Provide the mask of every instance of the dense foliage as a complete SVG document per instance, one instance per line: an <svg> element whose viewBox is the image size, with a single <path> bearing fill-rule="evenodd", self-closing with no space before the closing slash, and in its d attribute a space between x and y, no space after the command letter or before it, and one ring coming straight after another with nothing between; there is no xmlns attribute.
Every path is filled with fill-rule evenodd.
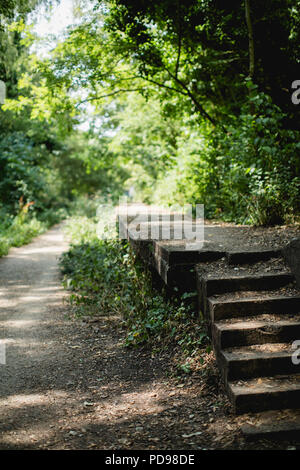
<svg viewBox="0 0 300 470"><path fill-rule="evenodd" d="M131 188L139 200L164 204L183 203L205 203L206 216L242 223L269 224L296 222L299 215L300 199L299 105L291 103L292 83L299 79L299 0L238 1L200 0L133 2L126 0L76 1L77 22L67 30L50 53L39 57L32 47L38 40L27 25L27 14L43 2L11 0L0 4L0 79L6 83L7 99L0 112L0 208L2 233L6 232L20 214L24 224L59 220L65 208L80 195L100 192L113 202ZM23 206L28 208L23 218Z"/></svg>
<svg viewBox="0 0 300 470"><path fill-rule="evenodd" d="M28 13L41 2L11 1L0 6L1 11L0 46L0 78L6 85L6 100L0 111L0 234L1 240L0 255L6 254L10 246L18 246L30 240L66 215L76 197L82 194L92 194L102 188L104 193L115 192L118 185L122 184L126 172L113 164L111 154L108 150L105 137L96 139L93 133L77 131L70 124L67 130L62 125L73 121L69 112L51 116L38 111L43 107L39 101L31 102L29 95L33 88L41 97L43 93L43 79L39 73L32 72L30 86L26 77L30 72L33 59L30 48L37 40L26 23ZM19 105L10 107L17 99Z"/></svg>

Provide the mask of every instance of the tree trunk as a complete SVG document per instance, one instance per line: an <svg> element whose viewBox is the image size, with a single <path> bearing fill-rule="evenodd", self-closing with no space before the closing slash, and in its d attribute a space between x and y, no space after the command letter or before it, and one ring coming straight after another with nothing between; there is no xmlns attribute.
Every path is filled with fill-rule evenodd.
<svg viewBox="0 0 300 470"><path fill-rule="evenodd" d="M254 75L255 66L254 49L254 47L253 28L251 19L250 6L250 0L245 0L245 13L247 26L248 30L249 48L249 75L252 79Z"/></svg>

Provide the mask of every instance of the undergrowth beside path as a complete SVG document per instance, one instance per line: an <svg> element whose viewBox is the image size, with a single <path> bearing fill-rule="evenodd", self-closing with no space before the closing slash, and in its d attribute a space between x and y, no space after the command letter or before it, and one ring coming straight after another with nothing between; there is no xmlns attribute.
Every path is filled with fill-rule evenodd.
<svg viewBox="0 0 300 470"><path fill-rule="evenodd" d="M7 255L10 248L13 247L20 247L29 243L36 237L40 235L49 229L54 223L60 221L58 219L54 221L50 220L39 220L35 217L28 217L21 212L13 219L12 223L8 225L7 223L0 224L0 257Z"/></svg>
<svg viewBox="0 0 300 470"><path fill-rule="evenodd" d="M159 291L153 287L150 273L135 255L128 244L117 239L105 240L98 239L96 233L96 218L74 217L67 222L65 230L72 243L69 251L63 255L60 261L64 286L71 291L69 301L75 315L79 317L108 315L119 316L122 325L126 330L125 346L129 347L148 346L155 352L173 347L177 372L188 373L196 368L204 368L206 359L210 354L205 322L199 318L189 293L169 299L163 291Z"/></svg>

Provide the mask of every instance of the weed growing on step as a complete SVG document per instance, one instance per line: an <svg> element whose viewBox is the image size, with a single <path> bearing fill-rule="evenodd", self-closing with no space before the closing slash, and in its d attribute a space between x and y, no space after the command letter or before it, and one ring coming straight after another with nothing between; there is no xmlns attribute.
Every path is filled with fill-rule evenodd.
<svg viewBox="0 0 300 470"><path fill-rule="evenodd" d="M64 286L71 291L69 301L75 314L79 316L93 315L98 316L106 316L115 315L119 316L126 331L125 346L149 345L156 351L173 346L177 347L180 352L181 362L178 366L180 372L189 372L196 357L201 360L201 354L207 354L207 337L204 323L200 321L195 309L191 303L186 301L190 294L171 299L166 297L163 292L157 290L153 287L150 273L132 251L126 242L117 240L100 240L95 236L96 221L92 219L74 217L68 222L66 228L68 235L74 243L68 252L63 255L60 262Z"/></svg>

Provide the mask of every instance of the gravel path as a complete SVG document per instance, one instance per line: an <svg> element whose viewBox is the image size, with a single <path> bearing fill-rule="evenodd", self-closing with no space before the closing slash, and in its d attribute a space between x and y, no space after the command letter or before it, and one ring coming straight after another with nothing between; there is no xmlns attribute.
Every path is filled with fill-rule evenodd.
<svg viewBox="0 0 300 470"><path fill-rule="evenodd" d="M6 365L0 364L0 449L90 449L113 450L118 449L179 450L246 448L239 429L241 419L232 415L220 383L212 355L206 359L210 366L205 370L187 377L170 377L165 373L171 369L172 352L153 356L149 350L126 350L123 345L125 333L120 327L120 318L111 316L88 319L74 319L64 299L68 294L61 288L57 258L68 248L60 227L55 227L26 246L11 250L7 257L0 259L0 347L6 346ZM265 443L256 443L258 449L268 447Z"/></svg>
<svg viewBox="0 0 300 470"><path fill-rule="evenodd" d="M46 437L45 421L50 415L55 416L55 411L65 395L62 389L53 390L55 382L61 379L59 359L64 357L62 346L58 340L59 328L63 318L61 312L64 293L59 281L58 258L67 247L59 227L55 227L27 246L11 249L8 256L0 260L0 331L1 345L5 344L6 352L6 365L0 365L0 444L1 448L16 448L25 446L30 442Z"/></svg>

